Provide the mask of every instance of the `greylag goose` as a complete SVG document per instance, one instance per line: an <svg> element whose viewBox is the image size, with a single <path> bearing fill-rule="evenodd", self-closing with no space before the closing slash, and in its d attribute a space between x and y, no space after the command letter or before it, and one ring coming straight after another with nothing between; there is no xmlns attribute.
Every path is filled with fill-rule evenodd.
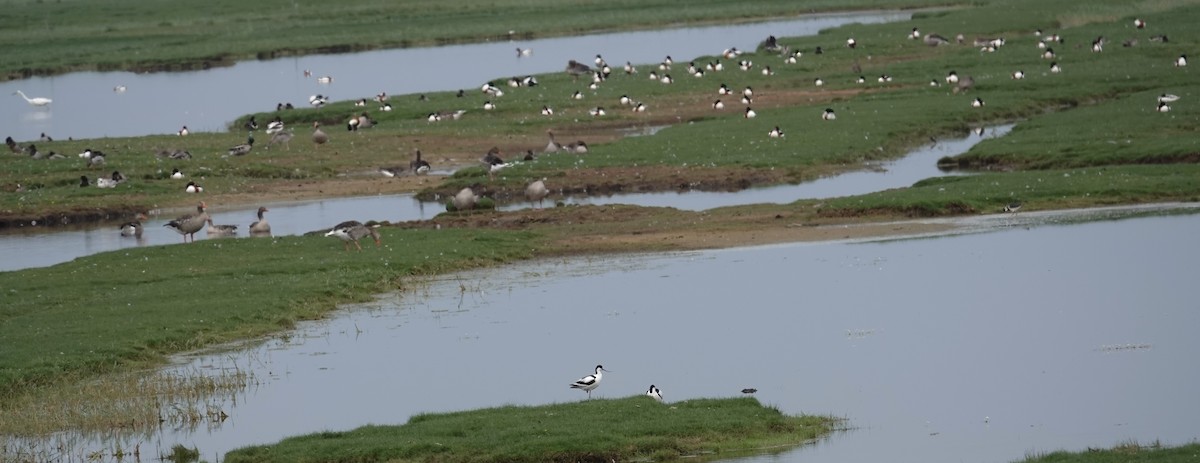
<svg viewBox="0 0 1200 463"><path fill-rule="evenodd" d="M329 136L324 132L320 128L320 122L314 122L313 125L312 141L319 147L319 145L323 145L329 141Z"/></svg>
<svg viewBox="0 0 1200 463"><path fill-rule="evenodd" d="M207 221L208 226L207 231L208 236L221 237L234 236L237 231L237 225L215 225L210 217Z"/></svg>
<svg viewBox="0 0 1200 463"><path fill-rule="evenodd" d="M282 144L286 149L290 151L290 141L295 134L290 130L287 131L281 131L273 133L266 148L268 149L272 146Z"/></svg>
<svg viewBox="0 0 1200 463"><path fill-rule="evenodd" d="M257 213L258 220L249 225L249 230L252 235L270 235L271 231L270 225L263 215L270 210L265 207L259 207Z"/></svg>
<svg viewBox="0 0 1200 463"><path fill-rule="evenodd" d="M375 226L368 226L356 221L348 221L338 224L324 236L335 236L343 241L345 250L349 250L349 245L352 241L360 252L361 248L358 240L367 236L371 236L374 240L377 247L381 245L380 240L380 236Z"/></svg>
<svg viewBox="0 0 1200 463"><path fill-rule="evenodd" d="M141 221L147 219L146 214L139 213L134 221L128 222L120 226L120 236L141 238L143 233L143 226Z"/></svg>
<svg viewBox="0 0 1200 463"><path fill-rule="evenodd" d="M252 132L248 132L248 137L246 143L237 145L229 148L228 153L229 156L242 156L249 153L251 150L255 141Z"/></svg>
<svg viewBox="0 0 1200 463"><path fill-rule="evenodd" d="M528 184L525 190L525 195L528 200L532 202L536 201L540 207L544 199L550 193L544 182L545 179L540 179Z"/></svg>
<svg viewBox="0 0 1200 463"><path fill-rule="evenodd" d="M163 226L171 229L182 235L185 243L188 241L188 235L192 237L194 243L194 234L203 228L210 220L209 216L206 211L206 204L201 201L197 207L197 212L180 216L164 225Z"/></svg>
<svg viewBox="0 0 1200 463"><path fill-rule="evenodd" d="M554 133L551 130L547 130L547 134L549 138L549 142L543 152L556 152L562 149L562 145L556 142Z"/></svg>

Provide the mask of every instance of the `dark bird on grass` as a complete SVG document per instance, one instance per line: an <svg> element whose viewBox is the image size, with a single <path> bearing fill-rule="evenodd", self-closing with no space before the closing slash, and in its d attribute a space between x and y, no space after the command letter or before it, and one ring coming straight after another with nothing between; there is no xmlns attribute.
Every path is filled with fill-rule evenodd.
<svg viewBox="0 0 1200 463"><path fill-rule="evenodd" d="M360 239L368 236L372 237L377 247L381 246L380 236L376 228L378 225L372 226L368 226L353 220L340 223L324 235L337 237L343 241L345 250L349 251L349 245L352 241L360 252L361 250Z"/></svg>
<svg viewBox="0 0 1200 463"><path fill-rule="evenodd" d="M578 79L579 76L591 73L591 68L584 64L578 62L574 60L570 60L567 65L565 70L567 74L571 75L573 78Z"/></svg>
<svg viewBox="0 0 1200 463"><path fill-rule="evenodd" d="M753 394L757 392L758 392L758 390L754 388L745 388L740 391L744 394Z"/></svg>

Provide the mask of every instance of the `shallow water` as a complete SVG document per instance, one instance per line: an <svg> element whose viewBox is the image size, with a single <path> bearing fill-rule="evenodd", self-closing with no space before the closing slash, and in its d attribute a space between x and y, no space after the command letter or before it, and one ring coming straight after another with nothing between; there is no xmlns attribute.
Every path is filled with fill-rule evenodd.
<svg viewBox="0 0 1200 463"><path fill-rule="evenodd" d="M1032 452L1110 446L1130 440L1179 444L1200 437L1199 370L1187 367L1200 349L1200 316L1189 288L1200 249L1190 244L1200 229L1200 215L1154 217L1069 225L1036 225L1060 218L1022 215L984 218L1000 231L916 239L783 245L673 254L528 263L449 276L407 295L384 295L372 303L350 306L330 321L307 323L286 339L274 339L243 352L196 357L179 364L183 369L250 368L266 382L238 397L224 426L196 432L163 433L125 443L140 443L144 453L178 443L199 448L206 459L240 446L275 442L286 436L373 424L400 424L415 413L584 400L566 385L601 362L610 371L594 394L604 398L640 394L653 382L670 401L737 395L743 387L757 387L759 399L788 413L828 414L846 418L851 429L808 447L745 461L869 462L901 460L931 462L1009 462Z"/></svg>
<svg viewBox="0 0 1200 463"><path fill-rule="evenodd" d="M185 124L191 131L224 131L229 122L245 114L275 110L277 103L288 102L305 108L310 94L324 94L336 101L370 98L382 91L395 95L477 88L489 79L561 71L569 59L588 62L599 53L612 65L658 63L669 54L679 60L718 54L731 46L750 51L770 34L782 37L813 35L821 30L853 22L868 24L910 19L912 12L867 12L800 16L783 21L600 34L584 36L377 51L335 55L319 55L244 62L225 68L171 73L85 72L0 83L0 126L18 141L37 140L42 132L58 139L174 134ZM50 97L55 101L47 108L34 108L12 93L20 89L30 96ZM516 58L515 47L532 48L533 56ZM317 84L317 76L333 76L331 85ZM123 94L112 91L118 85L127 86ZM303 70L312 70L312 77L303 77Z"/></svg>
<svg viewBox="0 0 1200 463"><path fill-rule="evenodd" d="M668 206L688 210L701 210L729 205L764 203L785 203L804 198L819 198L859 194L907 186L922 179L942 175L936 168L936 160L943 156L960 154L984 139L1005 135L1012 125L987 129L982 136L973 133L965 138L943 140L931 145L918 148L900 160L878 164L872 169L825 178L801 184L752 189L735 192L691 192L568 197L563 201L570 204L629 204L645 206ZM84 225L73 229L35 227L0 232L0 272L51 265L91 254L137 246L182 243L180 235L161 226L183 211L169 211L156 216L144 224L145 232L141 240L118 236L119 222ZM346 220L406 221L432 218L446 209L441 203L417 201L411 194L343 198L263 204L271 210L266 215L275 236L296 235L329 227ZM216 224L237 224L243 237L247 235L249 224L256 220L257 205L248 207L209 210ZM502 207L503 211L531 207L529 203L521 202ZM205 240L204 231L197 234Z"/></svg>

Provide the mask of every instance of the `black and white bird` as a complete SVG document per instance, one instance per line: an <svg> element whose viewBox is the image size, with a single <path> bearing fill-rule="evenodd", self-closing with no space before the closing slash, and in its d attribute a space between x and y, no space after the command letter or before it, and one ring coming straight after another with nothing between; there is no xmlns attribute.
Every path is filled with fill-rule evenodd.
<svg viewBox="0 0 1200 463"><path fill-rule="evenodd" d="M751 107L747 107L745 110L744 114L744 118L748 119L755 118L757 114L756 113Z"/></svg>
<svg viewBox="0 0 1200 463"><path fill-rule="evenodd" d="M171 179L181 179L185 176L178 168L174 168L171 175L170 176Z"/></svg>
<svg viewBox="0 0 1200 463"><path fill-rule="evenodd" d="M1176 60L1174 64L1177 67L1183 67L1187 66L1187 58L1185 54L1181 54Z"/></svg>
<svg viewBox="0 0 1200 463"><path fill-rule="evenodd" d="M205 190L201 186L196 184L195 182L189 181L185 188L185 193L201 193Z"/></svg>
<svg viewBox="0 0 1200 463"><path fill-rule="evenodd" d="M577 380L569 386L572 388L584 390L588 395L589 400L590 398L590 393L599 386L602 379L602 372L606 371L601 364L595 367L595 373L590 375L585 376Z"/></svg>
<svg viewBox="0 0 1200 463"><path fill-rule="evenodd" d="M1158 105L1156 110L1163 113L1168 112L1172 109L1171 108L1166 102L1160 102Z"/></svg>
<svg viewBox="0 0 1200 463"><path fill-rule="evenodd" d="M664 402L664 399L662 395L661 390L652 384L647 391L646 395L653 398L659 402Z"/></svg>
<svg viewBox="0 0 1200 463"><path fill-rule="evenodd" d="M775 126L767 135L771 138L784 138L785 136L784 132L780 128L779 126Z"/></svg>
<svg viewBox="0 0 1200 463"><path fill-rule="evenodd" d="M836 119L836 115L835 111L831 108L826 108L821 115L822 119L828 121Z"/></svg>
<svg viewBox="0 0 1200 463"><path fill-rule="evenodd" d="M986 104L984 102L981 98L977 97L972 101L972 107L978 108L982 107Z"/></svg>
<svg viewBox="0 0 1200 463"><path fill-rule="evenodd" d="M1163 93L1158 97L1157 101L1161 103L1171 103L1179 100L1180 98L1179 96L1172 94Z"/></svg>

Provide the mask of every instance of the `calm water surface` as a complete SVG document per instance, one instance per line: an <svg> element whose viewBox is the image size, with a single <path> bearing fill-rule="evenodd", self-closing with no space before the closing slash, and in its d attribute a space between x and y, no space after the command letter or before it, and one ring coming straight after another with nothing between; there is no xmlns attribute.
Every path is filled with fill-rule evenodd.
<svg viewBox="0 0 1200 463"><path fill-rule="evenodd" d="M689 210L701 210L724 206L760 203L785 203L804 198L819 198L850 195L908 186L923 179L943 174L936 169L936 160L941 157L963 153L982 140L1007 134L1012 125L987 129L982 136L975 134L959 139L949 139L918 148L900 160L880 164L873 169L839 175L801 184L752 189L735 192L700 192L637 194L568 197L563 201L570 204L628 204L646 206L666 206ZM36 227L0 232L0 271L52 265L87 255L129 247L181 243L180 235L161 226L183 211L169 211L156 216L144 224L145 232L141 240L118 236L119 222L83 225L74 229ZM446 209L441 203L417 201L412 195L383 195L379 196L345 198L265 204L270 210L266 215L275 236L295 235L330 227L345 220L400 221L430 219ZM256 220L257 206L209 210L216 224L237 224L245 237L249 224ZM502 208L512 210L531 207L522 201Z"/></svg>
<svg viewBox="0 0 1200 463"><path fill-rule="evenodd" d="M1200 349L1200 315L1190 288L1200 251L1192 242L1200 230L1200 215L1154 217L1069 225L1036 225L1059 219L1022 215L979 219L994 232L902 240L784 245L677 254L528 263L445 277L411 294L382 296L373 303L350 306L332 320L303 325L291 338L272 340L244 352L191 358L176 368L210 370L232 367L254 370L264 383L221 405L232 411L224 425L205 431L163 433L129 440L144 449L197 446L207 458L240 446L275 442L286 436L374 424L401 424L415 413L583 400L585 395L566 386L600 362L611 370L595 393L602 398L640 394L653 382L670 401L738 395L743 387L757 387L760 400L790 413L828 414L846 418L851 429L811 446L745 461L824 462L1009 462L1032 452L1109 446L1132 440L1181 444L1200 437L1200 370L1189 368Z"/></svg>
<svg viewBox="0 0 1200 463"><path fill-rule="evenodd" d="M390 50L338 55L317 55L261 61L242 62L226 68L174 73L85 72L0 83L0 128L18 141L37 140L42 132L58 139L136 136L176 133L184 124L194 131L224 131L229 122L242 115L273 110L283 101L306 107L309 95L324 94L337 101L372 97L381 91L396 95L475 88L493 78L561 71L569 59L589 62L597 54L602 54L611 65L658 63L669 54L679 60L718 54L731 46L750 51L769 35L784 36L815 35L819 30L856 22L864 24L908 20L912 12L873 12L801 16L782 21L616 33L547 39ZM14 94L15 90L55 100L48 108L34 108ZM532 48L533 56L517 59L515 47ZM331 85L317 84L317 76L333 76ZM128 89L122 94L112 90L120 84ZM312 77L304 77L303 70L312 70Z"/></svg>

